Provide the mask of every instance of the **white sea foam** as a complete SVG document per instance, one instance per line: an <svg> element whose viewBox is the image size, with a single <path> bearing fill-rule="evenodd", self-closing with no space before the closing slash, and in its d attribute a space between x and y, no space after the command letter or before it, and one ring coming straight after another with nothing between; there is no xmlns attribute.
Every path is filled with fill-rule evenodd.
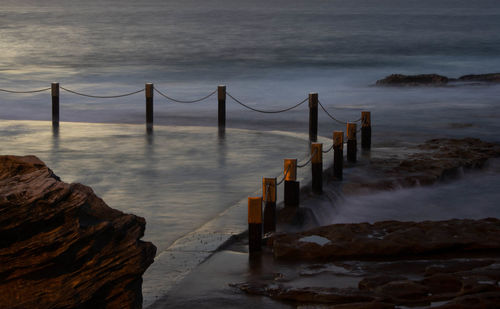
<svg viewBox="0 0 500 309"><path fill-rule="evenodd" d="M318 245L323 246L331 242L330 241L330 240L324 237L316 235L312 235L312 236L303 237L298 240L301 242L305 242L314 243Z"/></svg>

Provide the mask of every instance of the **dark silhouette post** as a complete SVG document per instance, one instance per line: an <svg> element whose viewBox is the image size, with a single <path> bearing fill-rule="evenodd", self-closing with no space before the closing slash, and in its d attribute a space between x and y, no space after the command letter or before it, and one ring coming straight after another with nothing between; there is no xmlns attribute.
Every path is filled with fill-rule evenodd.
<svg viewBox="0 0 500 309"><path fill-rule="evenodd" d="M356 123L348 123L347 126L347 161L354 163L356 162L357 158L357 144L356 133L357 127Z"/></svg>
<svg viewBox="0 0 500 309"><path fill-rule="evenodd" d="M60 94L59 87L59 83L52 83L51 86L52 106L52 124L55 128L59 127L59 101L60 103L59 94Z"/></svg>
<svg viewBox="0 0 500 309"><path fill-rule="evenodd" d="M370 150L371 146L371 113L368 111L365 111L361 112L361 146L363 150Z"/></svg>
<svg viewBox="0 0 500 309"><path fill-rule="evenodd" d="M318 124L318 93L310 93L309 96L309 140L312 142L316 142L317 140Z"/></svg>
<svg viewBox="0 0 500 309"><path fill-rule="evenodd" d="M264 205L264 222L263 231L264 235L267 233L276 231L276 204L277 196L276 183L276 178L263 178L262 183L263 197Z"/></svg>
<svg viewBox="0 0 500 309"><path fill-rule="evenodd" d="M146 125L147 131L148 133L152 133L153 129L153 114L154 116L153 109L153 99L154 85L151 83L146 83L145 87L146 107Z"/></svg>
<svg viewBox="0 0 500 309"><path fill-rule="evenodd" d="M312 175L312 191L317 194L322 194L322 178L323 166L322 161L323 163L322 156L323 152L322 151L322 143L311 143L311 151L312 159L311 157Z"/></svg>
<svg viewBox="0 0 500 309"><path fill-rule="evenodd" d="M219 131L223 130L224 131L225 130L226 122L226 87L225 85L221 85L217 87L218 99L218 125Z"/></svg>
<svg viewBox="0 0 500 309"><path fill-rule="evenodd" d="M334 178L338 180L342 180L343 176L343 150L344 136L344 132L342 131L335 131L333 132L334 154L334 162L333 166L334 174Z"/></svg>

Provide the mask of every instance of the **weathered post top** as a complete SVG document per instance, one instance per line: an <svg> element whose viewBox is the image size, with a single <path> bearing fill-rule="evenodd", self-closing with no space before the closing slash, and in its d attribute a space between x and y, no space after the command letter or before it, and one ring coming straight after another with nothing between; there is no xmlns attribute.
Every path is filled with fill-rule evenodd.
<svg viewBox="0 0 500 309"><path fill-rule="evenodd" d="M261 224L262 222L262 197L248 197L248 223L251 224Z"/></svg>
<svg viewBox="0 0 500 309"><path fill-rule="evenodd" d="M54 97L58 97L59 95L59 83L55 82L53 83L51 83L51 95Z"/></svg>
<svg viewBox="0 0 500 309"><path fill-rule="evenodd" d="M284 173L287 173L284 175L286 181L296 181L297 169L297 159L284 159Z"/></svg>
<svg viewBox="0 0 500 309"><path fill-rule="evenodd" d="M218 100L225 100L226 96L226 85L219 85L217 88L218 96Z"/></svg>
<svg viewBox="0 0 500 309"><path fill-rule="evenodd" d="M342 131L334 131L333 133L333 137L334 147L338 148L339 149L343 149L344 139L344 132Z"/></svg>
<svg viewBox="0 0 500 309"><path fill-rule="evenodd" d="M371 113L368 111L362 111L361 114L361 121L362 127L370 127L371 125Z"/></svg>
<svg viewBox="0 0 500 309"><path fill-rule="evenodd" d="M276 202L277 198L276 182L276 178L263 178L262 181L262 187L263 201L266 202Z"/></svg>
<svg viewBox="0 0 500 309"><path fill-rule="evenodd" d="M318 93L309 93L309 107L312 108L317 108L318 104Z"/></svg>
<svg viewBox="0 0 500 309"><path fill-rule="evenodd" d="M312 156L311 163L315 164L318 163L322 163L322 148L323 144L321 143L311 143L311 154Z"/></svg>
<svg viewBox="0 0 500 309"><path fill-rule="evenodd" d="M347 139L350 140L356 140L356 136L357 124L355 123L347 123Z"/></svg>
<svg viewBox="0 0 500 309"><path fill-rule="evenodd" d="M145 94L146 98L151 98L153 97L154 87L153 83L146 83L145 86Z"/></svg>

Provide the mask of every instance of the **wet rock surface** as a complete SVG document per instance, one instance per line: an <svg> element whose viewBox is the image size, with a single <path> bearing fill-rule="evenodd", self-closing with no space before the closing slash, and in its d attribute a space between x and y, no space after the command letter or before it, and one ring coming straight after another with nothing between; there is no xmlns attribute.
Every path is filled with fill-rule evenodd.
<svg viewBox="0 0 500 309"><path fill-rule="evenodd" d="M345 163L344 177L342 181L331 180L331 170L327 170L324 174L324 183L334 187L338 195L349 196L357 196L374 193L423 186L430 186L436 184L455 180L470 172L477 171L488 166L488 160L500 157L500 144L486 142L475 138L451 139L444 138L429 140L422 144L406 146L399 150L392 148L383 151L373 150L367 155L361 156L355 164ZM311 207L296 208L292 207L278 208L278 231L301 230L313 228L319 225ZM301 192L301 196L307 196L319 199L326 199L331 203L335 203L337 196L331 196L327 193L320 196L312 196L309 189L310 185L306 185Z"/></svg>
<svg viewBox="0 0 500 309"><path fill-rule="evenodd" d="M465 75L458 78L451 78L436 74L402 75L404 74L393 74L381 79L376 82L376 86L441 86L465 84L469 85L491 83L500 83L500 73L490 73L486 74L475 74Z"/></svg>
<svg viewBox="0 0 500 309"><path fill-rule="evenodd" d="M274 280L266 279L264 275L258 280L230 285L249 294L267 296L273 299L290 302L299 308L399 308L402 306L424 308L498 308L500 293L500 260L497 256L487 257L450 258L440 257L433 259L412 259L393 261L374 261L352 260L332 262L320 264L300 264L289 267L287 273L276 276ZM312 267L317 272L310 272ZM308 286L303 286L306 279Z"/></svg>
<svg viewBox="0 0 500 309"><path fill-rule="evenodd" d="M273 250L275 258L282 259L302 259L306 260L363 258L364 259L395 259L419 256L430 256L444 253L457 255L483 252L500 253L500 220L493 218L479 220L458 220L415 222L386 221L373 223L337 224L320 227L300 233L279 234L274 236L273 243ZM312 236L328 240L320 243L310 240Z"/></svg>
<svg viewBox="0 0 500 309"><path fill-rule="evenodd" d="M357 194L369 191L386 190L423 185L431 185L439 181L444 181L458 177L466 170L483 168L487 163L488 159L500 157L500 145L483 141L473 138L465 138L463 139L432 139L409 150L411 153L403 158L397 157L372 158L362 167L367 174L378 175L371 181L354 179L347 179L341 183L343 194Z"/></svg>
<svg viewBox="0 0 500 309"><path fill-rule="evenodd" d="M80 184L68 184L61 181L44 163L34 156L19 157L13 156L0 156L0 303L2 308L142 308L142 274L153 261L156 249L153 244L139 240L144 235L145 219L112 209L93 193L92 189Z"/></svg>
<svg viewBox="0 0 500 309"><path fill-rule="evenodd" d="M292 304L298 308L484 308L500 308L500 220L495 218L477 220L457 219L452 220L415 222L385 221L372 223L338 224L314 228L304 231L298 219L307 220L308 214L303 210L283 209L283 213L288 214L286 222L299 232L279 232L266 241L270 245L263 254L273 256L275 273L261 275L231 286L249 294L265 296ZM368 193L422 185L430 185L460 177L465 171L480 169L488 165L488 159L500 156L500 146L471 138L461 139L435 139L418 146L410 146L403 154L387 155L369 155L352 167L363 171L364 176L357 178L358 173L349 173L342 182L335 182L335 186L345 195Z"/></svg>

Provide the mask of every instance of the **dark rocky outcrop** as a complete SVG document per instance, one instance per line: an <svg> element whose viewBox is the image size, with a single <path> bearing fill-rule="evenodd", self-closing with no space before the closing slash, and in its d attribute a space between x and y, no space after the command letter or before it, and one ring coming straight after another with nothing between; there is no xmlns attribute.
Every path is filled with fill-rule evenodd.
<svg viewBox="0 0 500 309"><path fill-rule="evenodd" d="M433 139L419 145L407 147L404 151L384 152L378 154L372 153L370 157L362 158L352 168L358 171L347 174L342 181L335 183L335 189L344 196L366 194L383 191L420 186L429 186L441 182L451 181L461 177L467 172L488 166L488 160L500 157L500 145L496 143L490 143L474 138L465 138L461 139ZM278 223L281 227L280 230L289 230L292 226L295 231L316 227L318 223L314 212L314 208L310 207L297 208L291 207L278 208ZM328 183L329 171L326 171L324 181ZM304 195L308 195L306 187Z"/></svg>
<svg viewBox="0 0 500 309"><path fill-rule="evenodd" d="M0 156L0 303L2 308L142 308L142 274L153 261L157 249L151 243L141 241L145 227L145 219L120 212L109 207L86 186L79 184L68 184L61 181L44 163L34 156L19 157L13 156Z"/></svg>
<svg viewBox="0 0 500 309"><path fill-rule="evenodd" d="M392 74L383 79L377 81L375 85L382 86L418 86L422 85L431 86L439 86L446 85L449 80L446 76L442 76L437 74L432 74L410 75L396 74Z"/></svg>
<svg viewBox="0 0 500 309"><path fill-rule="evenodd" d="M452 85L454 86L464 84L470 85L471 84L500 83L500 73L490 73L486 74L475 74L465 75L458 78L451 78L436 74L402 75L404 74L393 74L381 79L376 82L376 86L443 86Z"/></svg>
<svg viewBox="0 0 500 309"><path fill-rule="evenodd" d="M368 164L362 168L368 173L380 176L371 180L346 179L342 185L343 194L358 194L367 191L384 190L421 185L431 185L439 181L448 180L458 177L464 170L482 168L487 163L488 159L500 157L500 145L483 141L473 138L466 138L462 139L433 139L417 146L414 150L409 149L412 153L405 158L372 158Z"/></svg>
<svg viewBox="0 0 500 309"><path fill-rule="evenodd" d="M385 276L378 278L365 278L361 280L359 288L351 287L346 288L306 287L294 286L293 282L286 285L281 283L269 283L263 282L234 284L233 286L249 294L264 295L275 299L284 300L298 304L321 304L320 308L345 309L374 309L397 308L404 306L423 308L430 307L444 309L452 309L472 308L476 309L497 308L500 301L500 288L497 283L500 278L498 271L498 262L490 261L490 265L480 268L476 268L467 273L439 274L426 276L422 279L414 279ZM435 261L417 261L412 263L434 264L443 262L443 260ZM444 264L457 265L461 264L461 260L453 260ZM384 265L380 263L374 271L379 273L383 269ZM367 287L362 285L371 280L375 282ZM420 273L411 273L411 277L419 277ZM480 276L476 275L483 272L488 274ZM411 266L411 260L406 264ZM343 280L337 276L337 280Z"/></svg>
<svg viewBox="0 0 500 309"><path fill-rule="evenodd" d="M232 285L240 290L250 294L262 295L300 305L325 308L353 309L415 307L422 308L500 308L500 219L488 218L480 220L459 220L412 222L387 221L374 223L336 224L293 233L278 233L268 238L266 254L273 254L279 271L278 276L263 275L248 282ZM484 168L489 158L500 157L500 145L471 138L459 139L434 139L415 147L405 148L403 152L376 154L359 161L356 166L362 173L352 172L340 183L334 183L343 194L354 194L421 185L428 185L458 177L469 169ZM288 214L287 223L308 216L305 211Z"/></svg>
<svg viewBox="0 0 500 309"><path fill-rule="evenodd" d="M253 277L251 282L240 283L231 285L249 294L262 295L304 306L319 304L321 308L353 309L414 307L457 308L497 308L500 301L500 259L498 253L500 246L500 220L494 219L479 220L454 220L439 222L385 222L370 224L335 225L296 235L290 240L287 235L277 236L275 243L285 241L295 245L295 249L286 252L288 260L280 265L283 272L271 278L265 274L258 278ZM300 243L299 239L316 234L331 241L322 245L312 242ZM310 261L320 256L322 260ZM346 259L354 256L360 259Z"/></svg>
<svg viewBox="0 0 500 309"><path fill-rule="evenodd" d="M371 293L367 293L356 289L319 288L313 288L309 287L301 288L286 288L280 285L251 284L245 283L232 285L250 294L265 295L270 296L276 299L285 300L290 300L307 303L309 302L320 303L341 304L345 303L372 302L374 298Z"/></svg>
<svg viewBox="0 0 500 309"><path fill-rule="evenodd" d="M492 218L480 220L460 220L413 222L385 221L372 224L368 223L350 224L337 224L321 227L304 232L275 235L273 242L273 250L275 258L282 259L324 260L357 258L368 259L377 259L381 258L398 259L406 257L427 256L445 253L450 254L465 254L488 251L493 252L500 252L500 220ZM318 237L328 243L322 245L313 241L303 240L311 236Z"/></svg>
<svg viewBox="0 0 500 309"><path fill-rule="evenodd" d="M465 75L458 78L459 81L470 82L472 81L477 82L493 82L497 83L500 82L500 73L492 73L488 74L479 74Z"/></svg>

